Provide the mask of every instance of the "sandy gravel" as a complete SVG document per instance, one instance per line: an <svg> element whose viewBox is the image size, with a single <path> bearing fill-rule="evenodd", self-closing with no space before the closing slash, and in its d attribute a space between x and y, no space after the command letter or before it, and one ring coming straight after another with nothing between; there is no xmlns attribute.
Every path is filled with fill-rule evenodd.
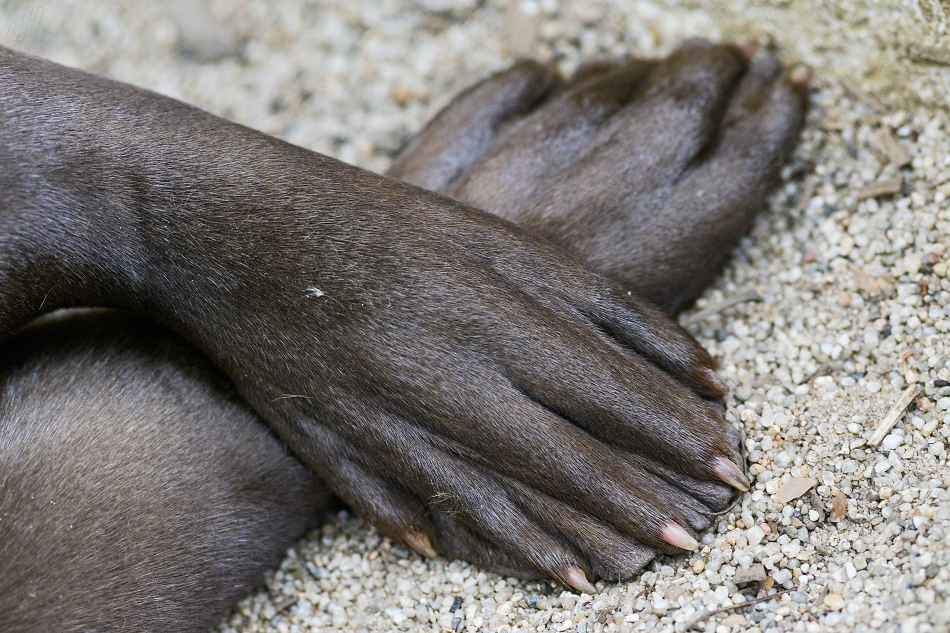
<svg viewBox="0 0 950 633"><path fill-rule="evenodd" d="M3 43L166 93L272 134L371 169L383 170L393 154L454 92L521 55L560 56L566 68L593 54L662 54L689 35L778 40L785 54L811 64L816 74L811 121L782 187L717 283L686 318L692 330L721 361L723 375L734 388L727 415L744 428L755 481L752 492L705 537L700 553L659 559L632 583L598 585L598 595L577 595L549 585L506 579L457 562L426 560L383 541L370 527L344 512L297 546L263 591L244 601L220 632L384 631L687 631L901 631L950 631L950 479L946 446L950 430L950 286L948 271L950 171L950 41L946 0L682 0L488 1L465 0L323 0L319 2L224 0L211 3L212 37L194 35L194 10L157 3L44 1L41 19L29 3L0 2ZM903 394L911 409L897 408L894 426L876 443L872 434Z"/></svg>

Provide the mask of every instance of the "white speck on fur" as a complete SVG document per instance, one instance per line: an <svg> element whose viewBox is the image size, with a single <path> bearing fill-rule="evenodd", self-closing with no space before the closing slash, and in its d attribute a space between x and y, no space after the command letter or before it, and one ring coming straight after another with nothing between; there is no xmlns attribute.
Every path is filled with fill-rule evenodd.
<svg viewBox="0 0 950 633"><path fill-rule="evenodd" d="M306 289L307 296L317 298L324 296L325 293L320 289L314 286L311 286Z"/></svg>

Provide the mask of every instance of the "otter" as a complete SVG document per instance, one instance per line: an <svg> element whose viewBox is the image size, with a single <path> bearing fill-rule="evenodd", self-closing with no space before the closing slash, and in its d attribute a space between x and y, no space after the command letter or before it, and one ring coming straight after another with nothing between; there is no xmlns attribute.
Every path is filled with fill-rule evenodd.
<svg viewBox="0 0 950 633"><path fill-rule="evenodd" d="M5 631L205 630L247 591L336 495L385 534L421 553L461 558L503 573L553 579L587 592L593 580L630 578L658 552L695 548L694 536L746 485L736 433L722 418L723 386L706 351L672 320L707 285L764 202L802 129L808 76L752 49L696 40L660 60L596 61L564 80L553 65L524 61L466 90L433 119L394 161L387 177L367 173L149 92L0 49L0 281L0 332L6 336L0 370L0 615ZM50 316L12 333L44 312L75 306L107 306L143 316L99 311Z"/></svg>

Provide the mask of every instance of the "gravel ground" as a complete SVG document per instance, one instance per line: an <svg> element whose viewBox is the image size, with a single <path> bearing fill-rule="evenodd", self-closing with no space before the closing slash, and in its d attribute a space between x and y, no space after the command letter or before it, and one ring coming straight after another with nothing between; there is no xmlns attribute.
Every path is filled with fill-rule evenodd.
<svg viewBox="0 0 950 633"><path fill-rule="evenodd" d="M302 5L288 0L223 0L211 4L211 36L193 34L203 15L187 3L45 2L42 11L25 3L0 2L3 43L163 92L315 150L376 170L455 92L520 55L559 56L568 70L585 56L600 54L663 54L687 36L776 38L787 55L809 63L816 72L811 120L782 187L715 285L684 320L721 362L723 376L733 387L727 416L745 428L754 489L702 539L704 548L691 556L660 558L632 583L598 585L598 595L576 595L544 583L514 581L456 562L424 559L382 540L371 527L343 512L294 548L263 590L242 603L218 632L405 631L713 631L950 631L950 473L946 466L950 419L950 286L947 247L950 242L950 128L946 95L950 93L950 5L944 0L807 0L577 1L326 0ZM896 424L877 443L874 430L890 419Z"/></svg>

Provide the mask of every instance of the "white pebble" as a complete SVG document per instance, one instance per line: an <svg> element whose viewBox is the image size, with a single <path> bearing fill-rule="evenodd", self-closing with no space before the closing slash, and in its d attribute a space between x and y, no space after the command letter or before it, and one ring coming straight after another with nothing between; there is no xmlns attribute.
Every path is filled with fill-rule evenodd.
<svg viewBox="0 0 950 633"><path fill-rule="evenodd" d="M903 437L899 435L893 433L888 435L887 435L881 443L882 450L889 451L895 449L903 443Z"/></svg>
<svg viewBox="0 0 950 633"><path fill-rule="evenodd" d="M758 546L766 535L763 529L760 526L756 525L746 531L746 536L749 546L753 547Z"/></svg>

